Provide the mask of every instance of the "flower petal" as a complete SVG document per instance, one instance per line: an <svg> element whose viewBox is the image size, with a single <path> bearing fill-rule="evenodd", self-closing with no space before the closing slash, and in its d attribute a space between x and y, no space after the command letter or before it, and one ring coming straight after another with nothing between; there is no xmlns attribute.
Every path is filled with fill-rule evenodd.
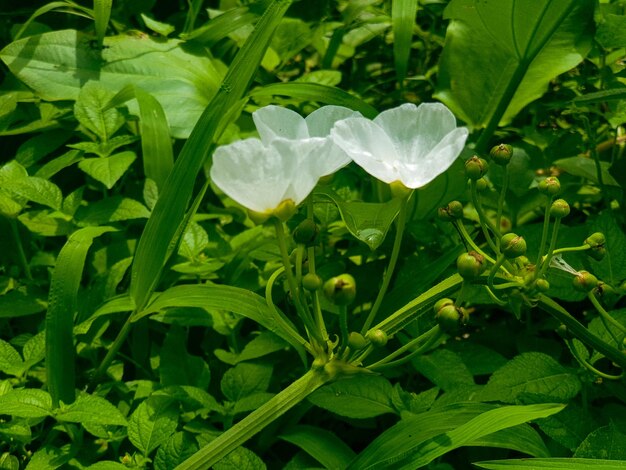
<svg viewBox="0 0 626 470"><path fill-rule="evenodd" d="M314 111L305 118L308 129L309 136L314 137L325 137L329 136L331 130L336 122L350 117L362 117L361 113L357 112L345 107L332 105L326 105Z"/></svg>
<svg viewBox="0 0 626 470"><path fill-rule="evenodd" d="M331 138L340 147L360 166L373 176L385 182L390 183L399 179L399 175L396 170L395 165L399 158L393 142L384 130L374 122L364 118L348 118L336 123L331 132Z"/></svg>
<svg viewBox="0 0 626 470"><path fill-rule="evenodd" d="M309 137L307 127L304 118L296 112L287 108L271 105L259 109L252 114L252 117L263 144L268 145L273 139L280 138L295 140Z"/></svg>
<svg viewBox="0 0 626 470"><path fill-rule="evenodd" d="M250 138L217 148L213 156L213 164L210 171L211 180L227 195L240 204L249 209L259 212L265 212L275 209L284 199L290 183L289 175L293 175L298 164L298 160L295 155L278 152L274 147L265 147L259 139Z"/></svg>

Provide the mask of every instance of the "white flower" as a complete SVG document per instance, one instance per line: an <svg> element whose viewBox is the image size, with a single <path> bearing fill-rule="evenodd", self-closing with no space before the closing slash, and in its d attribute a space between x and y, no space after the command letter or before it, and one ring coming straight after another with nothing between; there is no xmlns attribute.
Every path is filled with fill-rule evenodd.
<svg viewBox="0 0 626 470"><path fill-rule="evenodd" d="M424 186L450 167L463 149L468 133L467 128L457 128L455 118L451 111L442 104L434 103L422 104L418 106L408 103L381 113L373 120L357 117L345 119L336 123L331 132L332 139L360 166L373 176L387 183L399 181L408 188L414 189Z"/></svg>
<svg viewBox="0 0 626 470"><path fill-rule="evenodd" d="M312 113L305 119L296 112L276 106L268 106L253 112L253 118L261 139L251 138L220 147L215 151L210 175L214 183L227 195L246 208L258 213L270 215L285 203L297 206L309 195L321 177L332 173L349 163L350 159L329 137L330 130L338 119L361 115L346 108L335 106L325 106Z"/></svg>

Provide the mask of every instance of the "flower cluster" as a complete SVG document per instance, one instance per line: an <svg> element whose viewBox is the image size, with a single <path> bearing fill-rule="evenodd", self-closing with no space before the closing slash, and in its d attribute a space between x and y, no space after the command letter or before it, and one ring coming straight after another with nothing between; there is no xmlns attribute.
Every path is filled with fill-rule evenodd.
<svg viewBox="0 0 626 470"><path fill-rule="evenodd" d="M331 174L353 161L373 176L386 183L400 183L407 188L414 189L424 186L450 167L463 148L469 131L465 128L456 126L456 120L451 111L442 104L431 103L419 105L407 104L382 112L373 120L364 118L361 114L340 106L324 106L304 118L294 111L276 106L267 106L252 113L260 139L250 138L220 147L215 152L210 175L216 186L238 203L264 218L274 215L284 219L309 195L321 177Z"/></svg>

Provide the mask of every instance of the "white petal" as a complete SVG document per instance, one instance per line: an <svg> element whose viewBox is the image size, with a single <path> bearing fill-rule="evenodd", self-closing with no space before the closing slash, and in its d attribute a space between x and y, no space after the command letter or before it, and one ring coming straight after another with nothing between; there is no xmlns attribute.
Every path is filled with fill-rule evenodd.
<svg viewBox="0 0 626 470"><path fill-rule="evenodd" d="M308 129L309 136L314 137L325 137L329 136L331 130L336 122L350 117L361 117L361 114L348 108L340 106L328 105L329 106L324 106L314 111L305 118Z"/></svg>
<svg viewBox="0 0 626 470"><path fill-rule="evenodd" d="M424 155L420 161L404 163L403 168L401 172L403 176L401 180L407 187L414 188L422 187L433 180L442 173L446 171L458 157L464 147L469 131L465 128L456 128L443 138L428 154Z"/></svg>
<svg viewBox="0 0 626 470"><path fill-rule="evenodd" d="M252 114L253 120L262 141L266 145L276 138L281 138L295 140L309 137L306 123L303 117L296 112L286 108L277 106L270 105L259 109Z"/></svg>
<svg viewBox="0 0 626 470"><path fill-rule="evenodd" d="M297 164L297 158L286 158L272 147L265 147L259 139L250 138L217 148L213 156L213 163L210 173L211 179L224 193L240 204L249 209L259 212L263 212L275 209L284 198L290 182L287 175L292 175Z"/></svg>
<svg viewBox="0 0 626 470"><path fill-rule="evenodd" d="M331 136L334 142L346 152L352 160L373 176L387 183L398 180L399 176L395 168L395 164L399 159L393 142L383 129L375 123L365 118L348 118L336 123L331 132Z"/></svg>

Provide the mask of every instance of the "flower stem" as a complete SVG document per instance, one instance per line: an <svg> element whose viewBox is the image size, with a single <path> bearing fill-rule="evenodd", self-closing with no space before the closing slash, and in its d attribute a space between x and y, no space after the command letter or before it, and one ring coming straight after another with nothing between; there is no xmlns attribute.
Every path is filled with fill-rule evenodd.
<svg viewBox="0 0 626 470"><path fill-rule="evenodd" d="M339 322L341 338L341 348L339 352L340 356L343 351L344 351L348 344L348 340L349 336L348 327L347 306L345 305L338 306L339 310Z"/></svg>
<svg viewBox="0 0 626 470"><path fill-rule="evenodd" d="M572 354L579 364L588 370L593 374L608 380L620 380L624 374L614 375L607 374L601 371L596 368L585 359L581 356L578 350L573 343L572 340L565 340L566 344L568 348Z"/></svg>
<svg viewBox="0 0 626 470"><path fill-rule="evenodd" d="M555 219L550 244L546 255L541 263L541 268L536 270L536 279L544 275L548 267L553 256L558 236L558 232L560 225L560 219Z"/></svg>
<svg viewBox="0 0 626 470"><path fill-rule="evenodd" d="M21 265L25 275L28 280L32 281L33 279L29 264L25 254L24 248L19 233L16 221L14 218L8 218L9 223L11 228L12 235L17 249L17 254Z"/></svg>
<svg viewBox="0 0 626 470"><path fill-rule="evenodd" d="M536 268L535 273L535 278L537 278L539 269L538 268L540 264L547 239L548 229L549 231L550 210L553 198L551 196L549 201L545 208L544 215L544 220L543 224L541 240L538 253L537 260L535 264Z"/></svg>
<svg viewBox="0 0 626 470"><path fill-rule="evenodd" d="M315 290L312 294L312 304L314 319L317 327L321 335L323 340L327 340L328 336L327 330L322 313L319 298L319 291ZM311 246L307 248L308 270L309 273L316 274L315 253L315 247ZM313 197L308 197L306 203L307 213L307 217L313 221L314 219L314 214Z"/></svg>
<svg viewBox="0 0 626 470"><path fill-rule="evenodd" d="M459 232L465 241L471 246L473 250L480 254L491 263L494 264L497 262L495 260L479 248L474 241L470 236L467 231L464 225L459 219L454 222Z"/></svg>
<svg viewBox="0 0 626 470"><path fill-rule="evenodd" d="M399 254L404 231L406 223L407 209L407 205L410 194L408 196L402 199L399 211L394 242L388 266L384 274L381 287L374 304L368 315L364 324L361 330L361 334L365 334L369 329L372 324L381 305L391 280Z"/></svg>
<svg viewBox="0 0 626 470"><path fill-rule="evenodd" d="M373 364L367 367L370 370L379 370L398 366L404 364L414 357L427 351L445 335L438 325L436 325L428 331L404 345L389 355ZM409 350L418 345L421 344L418 348L399 360L392 360L408 350Z"/></svg>
<svg viewBox="0 0 626 470"><path fill-rule="evenodd" d="M554 256L562 253L571 252L585 251L591 249L590 245L586 244L576 247L566 247L554 250L552 254Z"/></svg>
<svg viewBox="0 0 626 470"><path fill-rule="evenodd" d="M508 165L504 168L504 174L503 183L499 197L496 215L496 221L495 225L500 231L501 225L501 220L505 199L506 194L509 182L509 178ZM500 247L500 237L496 241L497 246Z"/></svg>
<svg viewBox="0 0 626 470"><path fill-rule="evenodd" d="M598 312L605 321L622 332L622 333L626 333L626 326L623 325L615 320L604 308L600 303L594 293L592 291L588 293L588 297Z"/></svg>
<svg viewBox="0 0 626 470"><path fill-rule="evenodd" d="M499 253L499 249L493 241L488 229L489 229L498 237L496 238L501 238L499 230L491 224L491 223L487 218L483 210L482 205L478 197L476 186L476 182L472 179L470 183L471 193L471 198L479 218L480 225L486 240L489 245L494 252L495 253Z"/></svg>

